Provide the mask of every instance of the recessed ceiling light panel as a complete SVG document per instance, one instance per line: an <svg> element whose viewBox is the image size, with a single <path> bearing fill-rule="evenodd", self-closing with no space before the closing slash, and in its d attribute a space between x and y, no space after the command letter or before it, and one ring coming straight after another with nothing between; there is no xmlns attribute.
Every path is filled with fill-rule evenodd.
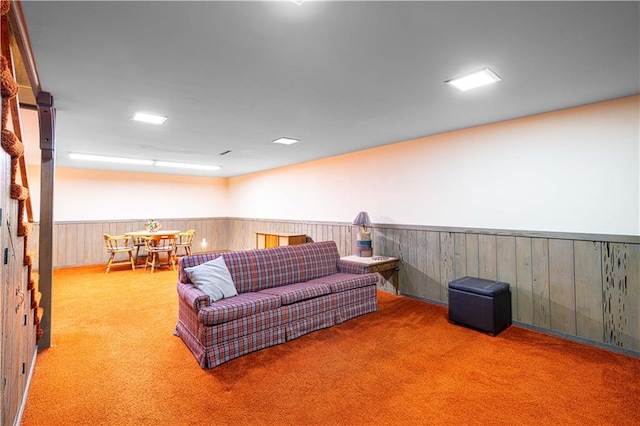
<svg viewBox="0 0 640 426"><path fill-rule="evenodd" d="M491 70L488 68L457 78L452 79L444 82L462 91L464 91L496 82L501 81L501 78Z"/></svg>
<svg viewBox="0 0 640 426"><path fill-rule="evenodd" d="M294 3L298 5L302 5L306 0L290 0Z"/></svg>
<svg viewBox="0 0 640 426"><path fill-rule="evenodd" d="M290 145L299 142L299 140L285 137L281 137L271 142L274 143L279 144Z"/></svg>
<svg viewBox="0 0 640 426"><path fill-rule="evenodd" d="M146 123L160 125L164 123L169 118L165 116L160 116L152 114L140 112L136 112L132 118L132 120Z"/></svg>

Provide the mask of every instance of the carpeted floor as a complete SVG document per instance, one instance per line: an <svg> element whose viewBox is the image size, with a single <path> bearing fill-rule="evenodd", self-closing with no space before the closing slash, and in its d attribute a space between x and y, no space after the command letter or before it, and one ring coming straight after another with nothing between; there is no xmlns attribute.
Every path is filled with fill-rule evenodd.
<svg viewBox="0 0 640 426"><path fill-rule="evenodd" d="M379 292L379 311L280 345L244 356L208 371L202 370L181 340L173 335L177 312L176 272L165 270L154 273L115 268L106 276L102 266L55 270L54 274L52 348L39 353L22 425L426 425L431 424L520 425L640 425L640 360L512 326L496 337L447 323L447 309L404 297Z"/></svg>

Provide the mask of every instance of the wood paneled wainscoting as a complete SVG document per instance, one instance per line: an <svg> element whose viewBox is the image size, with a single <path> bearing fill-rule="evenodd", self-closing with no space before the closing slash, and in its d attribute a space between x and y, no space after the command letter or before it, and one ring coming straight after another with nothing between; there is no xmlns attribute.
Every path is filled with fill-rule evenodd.
<svg viewBox="0 0 640 426"><path fill-rule="evenodd" d="M373 230L374 253L400 258L399 289L401 294L444 305L448 303L447 285L452 280L468 275L507 282L511 285L513 319L518 324L541 331L607 347L640 356L640 237L584 234L472 229L376 224ZM238 250L256 248L255 232L268 232L306 234L310 241L335 240L342 257L355 254L357 228L348 223L268 220L233 218L203 218L199 219L159 219L163 226L175 229L196 229L194 252L219 249ZM102 233L118 234L143 227L143 221L112 221L108 222L56 222L54 229L54 266L59 267L105 263L107 257L103 246ZM200 245L202 238L206 238L208 246L203 249Z"/></svg>
<svg viewBox="0 0 640 426"><path fill-rule="evenodd" d="M55 222L53 232L53 268L102 264L106 264L108 258L102 234L121 235L128 231L143 230L145 220L89 221ZM188 219L157 219L164 229L175 229L183 231L190 229L196 230L193 246L193 253L225 248L226 243L225 219L209 218L190 218ZM29 247L36 250L37 241L29 239ZM38 224L34 224L34 232L39 232ZM202 244L202 239L206 239L206 245Z"/></svg>
<svg viewBox="0 0 640 426"><path fill-rule="evenodd" d="M543 331L625 349L640 355L640 239L636 237L586 236L536 233L536 235L505 231L444 230L376 228L374 243L385 254L401 258L400 285L401 293L447 305L447 286L450 281L467 275L507 282L511 286L513 319L519 324Z"/></svg>
<svg viewBox="0 0 640 426"><path fill-rule="evenodd" d="M518 324L544 332L612 348L640 356L640 237L582 234L470 229L376 224L373 230L374 253L400 258L399 289L401 294L444 305L448 304L448 282L467 275L507 282L511 285L513 319ZM357 228L348 223L330 223L237 219L226 219L228 235L227 248L237 250L254 247L255 231L267 232L306 233L312 241L335 240L342 256L355 254Z"/></svg>

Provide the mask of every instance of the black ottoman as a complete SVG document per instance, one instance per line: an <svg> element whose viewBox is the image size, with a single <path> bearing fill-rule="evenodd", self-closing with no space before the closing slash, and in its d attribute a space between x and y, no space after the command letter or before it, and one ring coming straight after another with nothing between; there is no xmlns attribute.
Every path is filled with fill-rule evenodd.
<svg viewBox="0 0 640 426"><path fill-rule="evenodd" d="M512 324L511 297L510 287L508 283L472 277L467 276L450 282L448 288L449 310L449 318L451 322L464 325L487 332L494 336Z"/></svg>

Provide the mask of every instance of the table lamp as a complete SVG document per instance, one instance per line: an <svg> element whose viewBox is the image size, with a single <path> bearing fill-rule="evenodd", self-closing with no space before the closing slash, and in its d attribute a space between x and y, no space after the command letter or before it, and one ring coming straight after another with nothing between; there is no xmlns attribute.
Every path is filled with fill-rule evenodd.
<svg viewBox="0 0 640 426"><path fill-rule="evenodd" d="M372 226L367 212L361 211L353 221L353 225L357 225L361 227L361 232L358 232L357 236L356 245L356 255L360 257L372 257L373 250L372 249L372 244L371 233L367 231L367 226Z"/></svg>

